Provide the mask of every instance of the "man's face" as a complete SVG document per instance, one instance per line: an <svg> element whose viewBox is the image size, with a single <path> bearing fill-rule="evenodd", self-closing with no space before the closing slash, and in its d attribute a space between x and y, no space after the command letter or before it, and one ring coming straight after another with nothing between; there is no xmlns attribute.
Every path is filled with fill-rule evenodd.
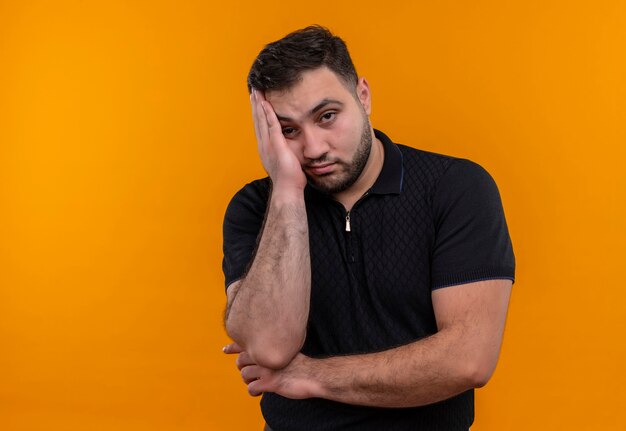
<svg viewBox="0 0 626 431"><path fill-rule="evenodd" d="M359 81L355 95L337 75L325 67L302 73L300 82L285 90L267 92L265 96L272 106L278 117L287 143L299 160L310 184L314 187L328 194L335 194L349 189L359 178L368 161L372 142L372 132L368 117L369 105L369 89L364 81Z"/></svg>

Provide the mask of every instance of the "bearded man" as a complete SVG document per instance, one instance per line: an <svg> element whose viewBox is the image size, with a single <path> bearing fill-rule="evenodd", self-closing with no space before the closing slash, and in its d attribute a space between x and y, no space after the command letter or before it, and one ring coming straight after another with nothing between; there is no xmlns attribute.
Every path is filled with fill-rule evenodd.
<svg viewBox="0 0 626 431"><path fill-rule="evenodd" d="M248 85L259 156L269 177L245 185L230 202L224 220L224 269L227 290L226 329L234 342L223 349L238 356L236 363L251 396L263 395L260 405L269 430L468 430L474 419L474 389L485 385L494 371L499 354L514 273L515 261L500 198L494 179L479 165L464 159L432 153L397 144L370 125L371 93L367 80L357 74L344 42L323 27L313 26L292 33L264 47L249 72Z"/></svg>

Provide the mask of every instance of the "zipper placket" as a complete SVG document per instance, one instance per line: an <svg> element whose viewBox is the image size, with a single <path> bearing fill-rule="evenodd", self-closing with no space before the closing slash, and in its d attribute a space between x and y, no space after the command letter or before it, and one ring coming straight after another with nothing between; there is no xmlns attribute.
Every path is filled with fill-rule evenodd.
<svg viewBox="0 0 626 431"><path fill-rule="evenodd" d="M352 209L346 212L345 221L345 230L348 234L346 240L347 251L350 262L356 262L356 260L352 250L353 250L353 246L351 243L352 240L350 232L351 232L350 213L357 205L361 201L369 194L368 190L364 195L359 198L352 207Z"/></svg>
<svg viewBox="0 0 626 431"><path fill-rule="evenodd" d="M351 210L350 210L346 212L345 223L346 221L345 227L345 231L347 232L351 232L350 218L350 214ZM356 201L352 208L353 210L356 206L356 205L369 195L369 191L367 191Z"/></svg>

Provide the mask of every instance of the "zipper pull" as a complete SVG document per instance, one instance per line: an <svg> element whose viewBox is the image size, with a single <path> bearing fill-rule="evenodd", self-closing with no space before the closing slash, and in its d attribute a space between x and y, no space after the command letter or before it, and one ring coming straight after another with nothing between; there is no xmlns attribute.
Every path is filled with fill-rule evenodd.
<svg viewBox="0 0 626 431"><path fill-rule="evenodd" d="M350 212L348 211L346 215L346 221L345 230L346 232L350 232L351 231L350 220Z"/></svg>

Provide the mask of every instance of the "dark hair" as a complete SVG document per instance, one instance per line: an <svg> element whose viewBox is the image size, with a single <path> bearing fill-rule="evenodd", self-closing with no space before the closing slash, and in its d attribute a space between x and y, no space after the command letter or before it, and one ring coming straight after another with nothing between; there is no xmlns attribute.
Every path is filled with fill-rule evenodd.
<svg viewBox="0 0 626 431"><path fill-rule="evenodd" d="M247 81L249 93L253 88L261 91L286 89L300 80L302 72L325 66L334 72L353 90L356 86L358 77L345 43L341 38L332 34L327 28L318 25L314 25L293 32L282 38L265 46L254 61L249 73Z"/></svg>

